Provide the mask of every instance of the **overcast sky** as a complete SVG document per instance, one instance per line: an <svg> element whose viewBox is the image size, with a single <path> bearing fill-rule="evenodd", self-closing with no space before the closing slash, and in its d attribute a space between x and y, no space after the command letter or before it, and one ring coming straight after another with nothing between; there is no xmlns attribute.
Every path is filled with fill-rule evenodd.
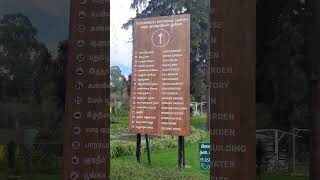
<svg viewBox="0 0 320 180"><path fill-rule="evenodd" d="M0 0L0 15L12 13L21 13L27 16L38 30L38 39L46 44L52 54L56 54L56 48L59 41L68 39L69 19L69 0ZM120 67L122 71L127 77L131 72L131 57L132 43L130 43L132 29L126 30L121 29L122 24L126 22L130 17L134 17L135 11L130 9L130 4L132 0L111 0L111 65L115 65Z"/></svg>
<svg viewBox="0 0 320 180"><path fill-rule="evenodd" d="M121 69L123 74L128 75L131 73L131 63L132 43L131 41L132 37L132 28L125 30L121 28L122 25L127 22L128 19L135 16L135 11L130 9L130 5L132 0L111 0L111 65L115 65L120 67Z"/></svg>

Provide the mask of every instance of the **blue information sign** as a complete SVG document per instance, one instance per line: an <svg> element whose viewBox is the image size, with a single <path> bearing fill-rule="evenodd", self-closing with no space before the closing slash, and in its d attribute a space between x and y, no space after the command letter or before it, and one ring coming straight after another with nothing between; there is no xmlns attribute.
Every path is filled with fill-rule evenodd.
<svg viewBox="0 0 320 180"><path fill-rule="evenodd" d="M200 164L201 170L208 171L210 170L210 143L199 143L199 148L200 160Z"/></svg>

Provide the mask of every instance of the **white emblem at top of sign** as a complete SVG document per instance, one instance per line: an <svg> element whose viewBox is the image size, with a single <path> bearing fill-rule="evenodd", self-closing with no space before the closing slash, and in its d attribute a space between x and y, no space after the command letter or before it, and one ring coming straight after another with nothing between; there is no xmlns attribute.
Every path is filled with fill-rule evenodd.
<svg viewBox="0 0 320 180"><path fill-rule="evenodd" d="M153 45L157 47L162 47L166 46L169 42L170 40L170 36L168 31L163 29L160 29L154 32L153 33L151 38L152 42Z"/></svg>

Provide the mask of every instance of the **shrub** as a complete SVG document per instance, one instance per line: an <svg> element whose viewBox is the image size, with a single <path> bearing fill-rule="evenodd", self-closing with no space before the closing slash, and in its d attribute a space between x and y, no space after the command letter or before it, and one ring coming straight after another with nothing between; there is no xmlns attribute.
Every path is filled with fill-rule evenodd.
<svg viewBox="0 0 320 180"><path fill-rule="evenodd" d="M206 130L207 128L207 116L193 116L191 119L191 125L198 129Z"/></svg>

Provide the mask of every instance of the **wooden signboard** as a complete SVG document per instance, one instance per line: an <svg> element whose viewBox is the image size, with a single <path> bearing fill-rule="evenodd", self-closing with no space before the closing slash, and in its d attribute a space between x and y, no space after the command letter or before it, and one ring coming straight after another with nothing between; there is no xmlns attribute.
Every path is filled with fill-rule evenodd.
<svg viewBox="0 0 320 180"><path fill-rule="evenodd" d="M190 106L190 19L190 15L165 16L161 17L135 19L133 27L133 44L132 67L132 75L130 105L129 133L143 134L166 135L186 136L190 135Z"/></svg>
<svg viewBox="0 0 320 180"><path fill-rule="evenodd" d="M227 1L211 1L210 28L210 84L209 88L210 94L209 100L210 108L210 114L209 118L210 122L211 142L211 180L238 180L242 179L249 180L256 180L256 174L255 148L256 144L255 133L256 129L255 102L255 84L256 34L256 0L229 0Z"/></svg>
<svg viewBox="0 0 320 180"><path fill-rule="evenodd" d="M71 0L69 40L66 92L66 101L64 127L64 148L63 167L64 171L63 178L67 180L98 179L109 179L110 164L109 147L109 100L110 94L109 87L109 70L110 66L109 57L110 51L109 46L110 34L109 32L110 18L109 14L110 10L110 5L109 0Z"/></svg>

